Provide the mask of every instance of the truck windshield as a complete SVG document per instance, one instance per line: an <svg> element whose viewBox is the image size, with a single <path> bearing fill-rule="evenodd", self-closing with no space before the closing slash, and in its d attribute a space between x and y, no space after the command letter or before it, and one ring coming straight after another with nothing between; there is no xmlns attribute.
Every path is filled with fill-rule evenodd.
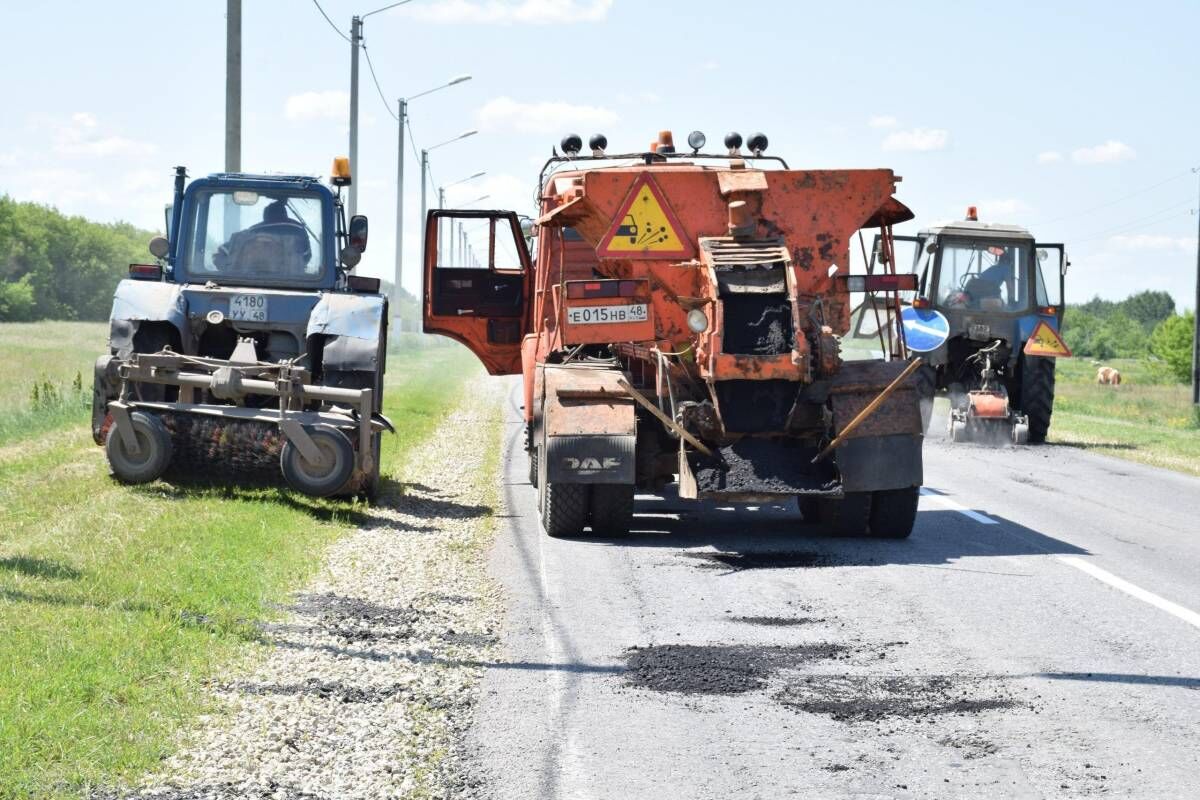
<svg viewBox="0 0 1200 800"><path fill-rule="evenodd" d="M319 196L296 193L272 192L268 193L232 189L199 192L195 202L195 224L191 226L185 269L191 279L233 279L250 282L311 282L319 279L324 269L324 249L322 245L322 202Z"/></svg>
<svg viewBox="0 0 1200 800"><path fill-rule="evenodd" d="M944 243L941 249L936 296L938 305L942 307L1000 311L1019 311L1029 306L1029 249L1026 245L1004 242L951 242Z"/></svg>

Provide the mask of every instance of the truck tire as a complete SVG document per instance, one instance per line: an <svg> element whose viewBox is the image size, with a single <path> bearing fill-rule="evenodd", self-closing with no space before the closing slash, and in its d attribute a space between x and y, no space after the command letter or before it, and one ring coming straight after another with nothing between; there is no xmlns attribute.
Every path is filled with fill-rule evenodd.
<svg viewBox="0 0 1200 800"><path fill-rule="evenodd" d="M1028 440L1030 444L1039 444L1045 441L1050 423L1055 391L1055 358L1032 357L1021 355L1021 409L1028 418L1029 429Z"/></svg>
<svg viewBox="0 0 1200 800"><path fill-rule="evenodd" d="M570 538L580 536L588 521L589 501L589 484L574 484L546 481L542 490L542 524L547 534L554 538Z"/></svg>
<svg viewBox="0 0 1200 800"><path fill-rule="evenodd" d="M328 425L306 426L306 431L321 451L326 463L319 466L306 460L292 441L285 441L280 452L280 466L287 483L300 492L317 497L328 497L339 492L351 478L355 465L355 452L350 440L342 431Z"/></svg>
<svg viewBox="0 0 1200 800"><path fill-rule="evenodd" d="M596 484L592 486L591 501L591 523L594 534L604 536L627 536L632 523L635 488L632 484Z"/></svg>
<svg viewBox="0 0 1200 800"><path fill-rule="evenodd" d="M870 492L847 492L841 500L822 498L819 502L818 511L821 524L836 536L860 536L868 533L870 520L872 496Z"/></svg>
<svg viewBox="0 0 1200 800"><path fill-rule="evenodd" d="M872 493L870 517L870 535L877 538L898 539L907 538L911 533L915 523L919 499L919 486L899 489L877 491Z"/></svg>
<svg viewBox="0 0 1200 800"><path fill-rule="evenodd" d="M138 447L137 453L129 453L115 425L110 426L105 443L105 449L112 473L121 483L140 484L156 481L165 471L171 460L173 449L171 436L160 417L135 410L129 415Z"/></svg>
<svg viewBox="0 0 1200 800"><path fill-rule="evenodd" d="M539 462L539 450L536 446L527 451L529 467L529 483L536 489L538 486Z"/></svg>

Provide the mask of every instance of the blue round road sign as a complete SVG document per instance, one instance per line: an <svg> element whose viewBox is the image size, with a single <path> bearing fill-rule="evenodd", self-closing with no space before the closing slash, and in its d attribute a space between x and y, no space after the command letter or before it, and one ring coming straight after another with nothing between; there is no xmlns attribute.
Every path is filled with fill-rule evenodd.
<svg viewBox="0 0 1200 800"><path fill-rule="evenodd" d="M949 335L949 325L946 317L936 310L914 308L910 306L903 309L901 315L907 347L914 352L926 353L935 350L945 342Z"/></svg>

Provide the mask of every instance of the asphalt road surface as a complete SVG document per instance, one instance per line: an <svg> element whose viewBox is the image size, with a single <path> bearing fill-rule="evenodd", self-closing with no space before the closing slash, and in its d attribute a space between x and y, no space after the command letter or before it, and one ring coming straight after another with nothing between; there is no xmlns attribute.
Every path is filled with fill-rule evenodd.
<svg viewBox="0 0 1200 800"><path fill-rule="evenodd" d="M925 444L925 492L913 537L899 542L832 538L786 507L736 508L639 495L633 534L621 539L550 540L539 530L534 489L527 483L515 386L506 429L505 492L509 509L492 556L492 571L510 595L501 661L488 669L470 743L479 779L499 798L919 798L1200 797L1200 494L1200 480L1066 448L954 445L935 435Z"/></svg>

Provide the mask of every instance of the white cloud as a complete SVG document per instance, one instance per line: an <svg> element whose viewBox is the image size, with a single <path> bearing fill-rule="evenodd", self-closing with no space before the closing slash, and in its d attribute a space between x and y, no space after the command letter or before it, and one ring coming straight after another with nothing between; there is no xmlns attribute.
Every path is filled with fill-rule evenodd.
<svg viewBox="0 0 1200 800"><path fill-rule="evenodd" d="M564 133L574 128L585 137L590 129L613 124L620 118L615 112L602 107L555 102L522 103L505 96L488 101L477 113L481 128L492 130L505 129L531 133Z"/></svg>
<svg viewBox="0 0 1200 800"><path fill-rule="evenodd" d="M1094 164L1109 163L1134 159L1137 151L1125 143L1115 140L1109 140L1101 144L1091 147L1080 148L1072 151L1071 157L1074 162L1082 164Z"/></svg>
<svg viewBox="0 0 1200 800"><path fill-rule="evenodd" d="M612 0L523 0L441 0L437 2L414 5L405 10L409 15L420 20L439 23L513 24L554 24L604 21L612 8Z"/></svg>
<svg viewBox="0 0 1200 800"><path fill-rule="evenodd" d="M447 206L453 208L460 204L470 204L469 208L489 208L510 210L525 214L534 214L536 210L534 202L534 184L530 181L508 174L497 174L446 188ZM485 195L485 200L478 202L471 202Z"/></svg>
<svg viewBox="0 0 1200 800"><path fill-rule="evenodd" d="M115 135L104 135L98 131L99 125L97 118L93 114L86 112L76 112L70 117L70 122L57 127L54 132L54 151L61 156L107 157L126 156L142 156L154 153L157 149L153 144Z"/></svg>
<svg viewBox="0 0 1200 800"><path fill-rule="evenodd" d="M617 101L622 104L642 104L644 105L657 104L661 102L661 96L655 92L649 91L635 92L637 93L621 92L617 94Z"/></svg>
<svg viewBox="0 0 1200 800"><path fill-rule="evenodd" d="M704 62L700 67L705 71L714 71L720 68L720 64L718 61L710 59Z"/></svg>
<svg viewBox="0 0 1200 800"><path fill-rule="evenodd" d="M935 129L916 128L909 130L895 131L889 134L885 139L882 146L885 151L905 151L926 152L943 150L947 147L949 140L949 132L943 129Z"/></svg>
<svg viewBox="0 0 1200 800"><path fill-rule="evenodd" d="M1039 164L1047 164L1060 162L1063 160L1063 156L1060 152L1054 151L1045 151L1038 154L1036 159Z"/></svg>
<svg viewBox="0 0 1200 800"><path fill-rule="evenodd" d="M285 104L285 116L292 121L325 119L334 120L347 120L349 115L349 95L346 91L330 90L328 91L311 91L289 96Z"/></svg>
<svg viewBox="0 0 1200 800"><path fill-rule="evenodd" d="M1189 253L1195 252L1197 245L1196 237L1176 237L1164 235L1138 234L1136 235L1116 235L1109 238L1111 244L1124 250L1178 250Z"/></svg>
<svg viewBox="0 0 1200 800"><path fill-rule="evenodd" d="M886 115L877 115L870 118L868 122L869 127L874 128L893 128L898 124L898 120L894 116Z"/></svg>

